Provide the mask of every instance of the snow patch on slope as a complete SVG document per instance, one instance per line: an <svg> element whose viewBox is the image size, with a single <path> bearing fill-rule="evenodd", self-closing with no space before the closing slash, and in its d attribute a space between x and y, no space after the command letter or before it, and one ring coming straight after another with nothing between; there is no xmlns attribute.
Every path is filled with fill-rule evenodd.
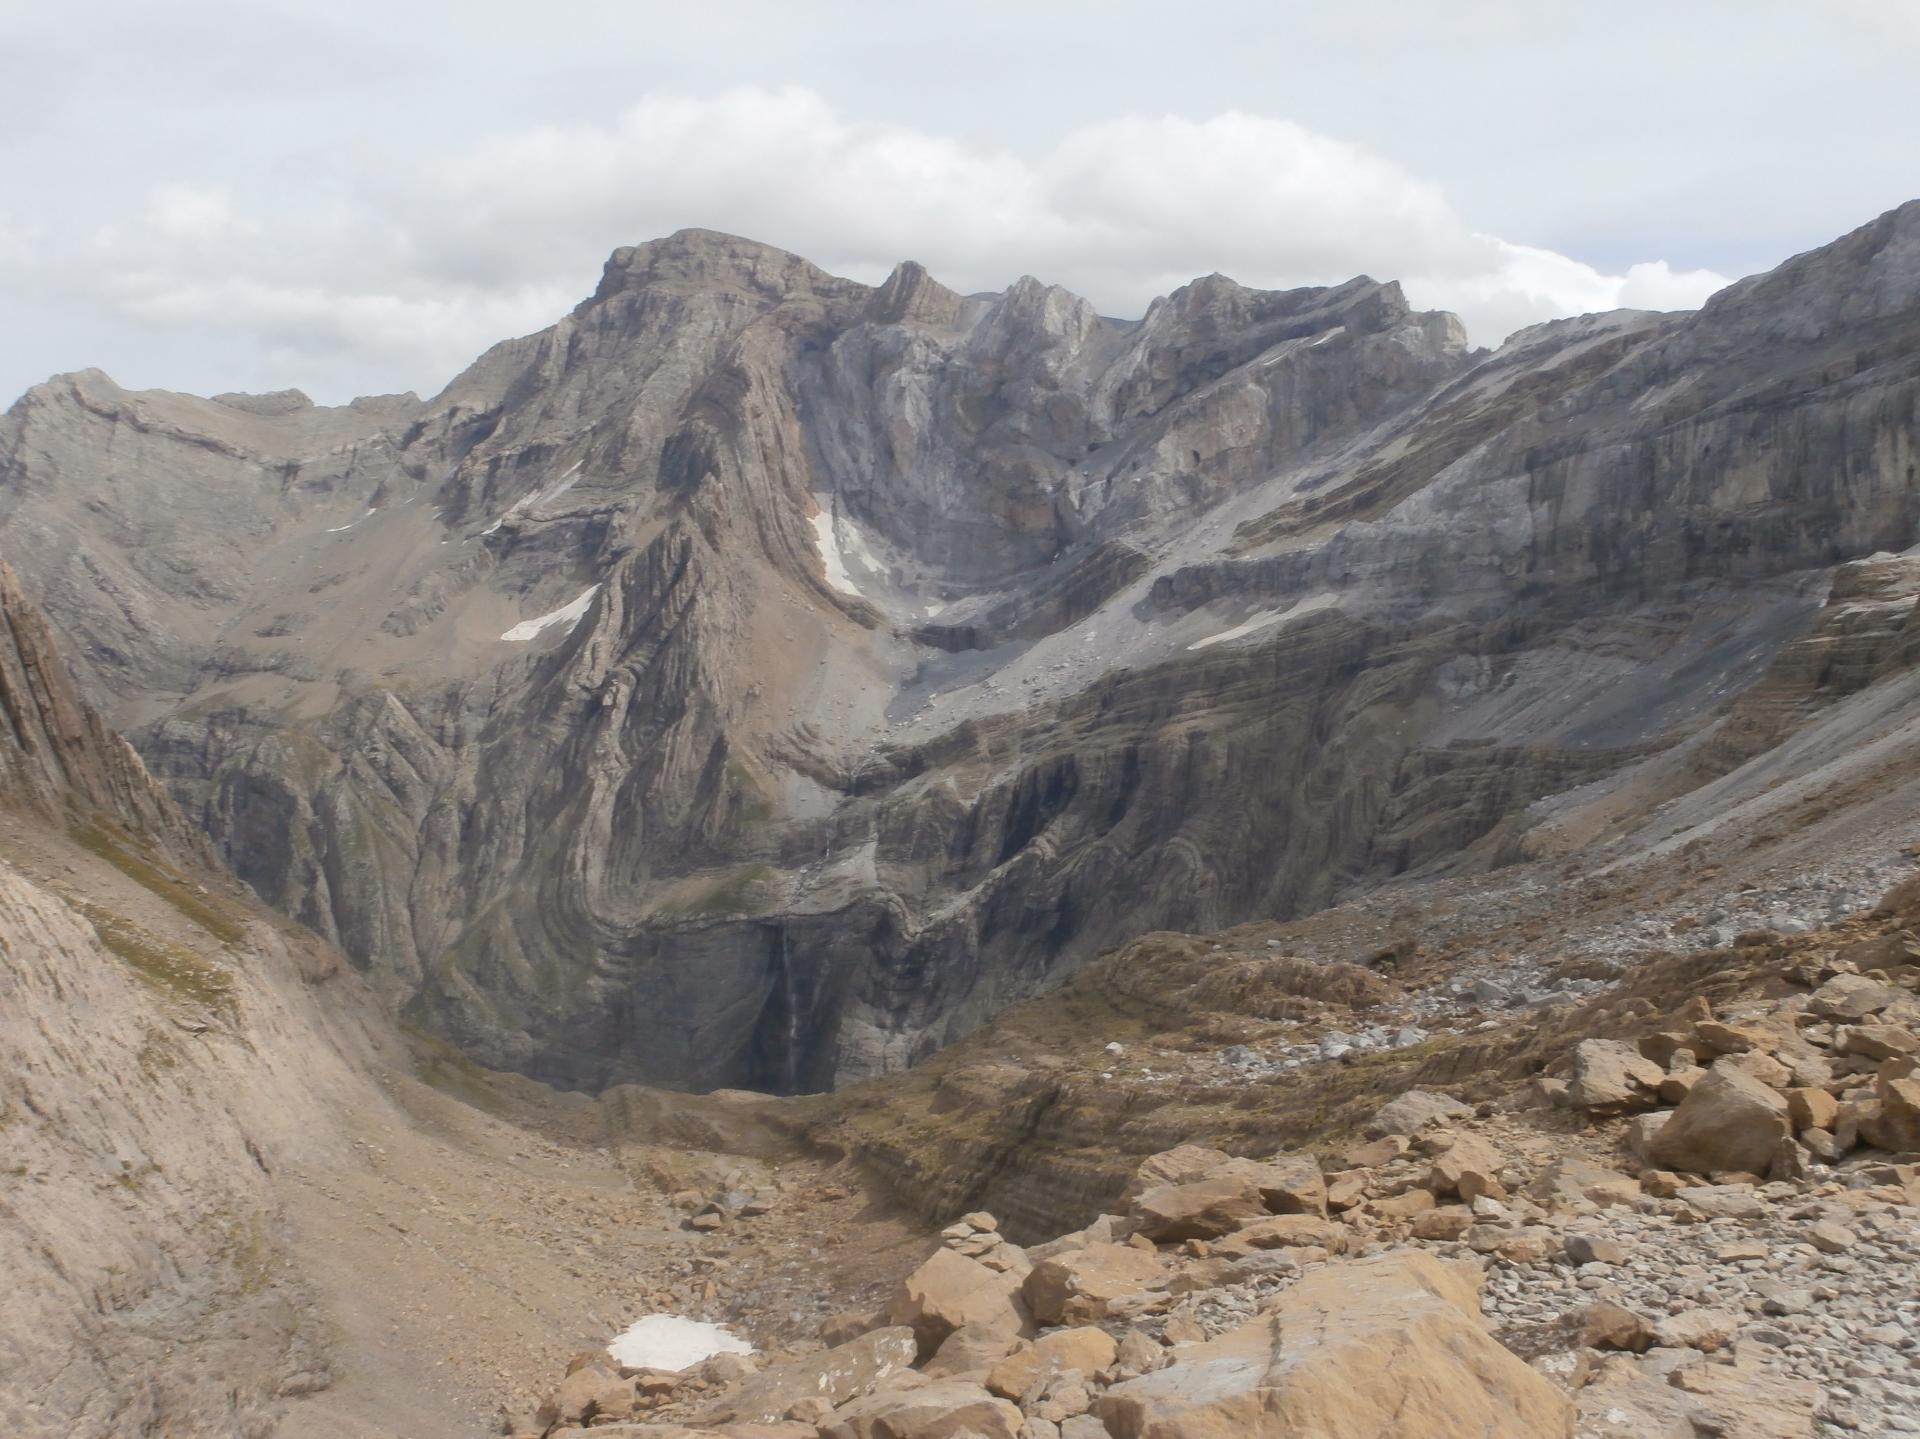
<svg viewBox="0 0 1920 1439"><path fill-rule="evenodd" d="M608 1354L624 1367L680 1371L720 1353L752 1354L753 1346L720 1326L660 1312L635 1321L606 1347Z"/></svg>
<svg viewBox="0 0 1920 1439"><path fill-rule="evenodd" d="M877 579L884 574L884 568L853 521L839 518L824 506L810 519L829 585L843 594L872 601L876 596L863 587L855 572Z"/></svg>
<svg viewBox="0 0 1920 1439"><path fill-rule="evenodd" d="M547 629L564 624L568 633L585 614L601 586L596 583L566 605L535 618L515 625L500 636L501 640L511 642L524 642L536 639Z"/></svg>
<svg viewBox="0 0 1920 1439"><path fill-rule="evenodd" d="M1274 612L1254 617L1228 629L1203 638L1188 645L1187 650L1196 651L1239 638L1276 623L1284 616L1285 612Z"/></svg>

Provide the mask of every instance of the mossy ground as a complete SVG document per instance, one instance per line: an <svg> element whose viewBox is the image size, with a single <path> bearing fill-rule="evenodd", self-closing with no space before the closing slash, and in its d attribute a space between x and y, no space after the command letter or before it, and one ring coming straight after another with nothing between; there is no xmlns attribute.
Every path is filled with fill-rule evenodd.
<svg viewBox="0 0 1920 1439"><path fill-rule="evenodd" d="M236 944L244 935L244 926L229 914L215 897L203 894L193 883L144 846L139 840L107 819L98 818L88 824L71 827L69 835L77 845L109 863L225 944Z"/></svg>

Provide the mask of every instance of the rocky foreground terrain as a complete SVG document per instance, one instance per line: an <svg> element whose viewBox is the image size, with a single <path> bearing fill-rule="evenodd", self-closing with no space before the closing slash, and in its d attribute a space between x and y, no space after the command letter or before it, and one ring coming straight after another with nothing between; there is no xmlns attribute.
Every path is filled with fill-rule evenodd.
<svg viewBox="0 0 1920 1439"><path fill-rule="evenodd" d="M1780 673L1849 564L1920 542L1913 416L1920 387L1920 201L1680 314L1615 313L1547 324L1476 352L1449 316L1413 312L1391 282L1263 294L1207 276L1123 322L1030 278L997 295L959 296L910 263L877 288L848 283L768 246L694 230L613 254L596 293L546 331L497 346L435 398L381 397L323 409L298 396L132 394L92 371L39 385L0 419L0 542L63 637L82 678L243 881L344 950L386 1000L484 1065L587 1091L625 1082L804 1093L903 1068L1140 933L1305 915L1399 877L1479 872L1517 857L1563 805L1556 843L1583 848L1654 806L1723 799L1787 759L1805 692L1871 683L1901 592L1862 594L1843 617L1873 656L1845 675ZM1855 712L1862 747L1900 722Z"/></svg>

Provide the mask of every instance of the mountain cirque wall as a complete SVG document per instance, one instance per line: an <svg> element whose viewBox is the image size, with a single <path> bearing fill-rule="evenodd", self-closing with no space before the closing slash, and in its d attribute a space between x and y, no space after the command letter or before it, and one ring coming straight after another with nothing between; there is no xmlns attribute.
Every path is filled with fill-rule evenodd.
<svg viewBox="0 0 1920 1439"><path fill-rule="evenodd" d="M1100 951L1145 931L1304 913L1397 873L1490 865L1520 852L1532 803L1685 748L1684 788L1745 757L1712 744L1728 707L1813 620L1834 565L1920 539L1913 433L1920 374L1920 203L1722 293L1695 315L1620 313L1538 326L1491 355L1469 352L1451 317L1414 313L1390 283L1264 294L1212 276L1122 324L1037 281L963 298L910 264L868 289L769 248L697 230L613 254L597 293L547 332L499 345L431 402L395 396L324 410L299 397L130 394L93 371L36 387L0 423L0 541L149 762L260 894L339 943L409 1015L486 1062L574 1088L632 1082L809 1090L905 1065Z"/></svg>

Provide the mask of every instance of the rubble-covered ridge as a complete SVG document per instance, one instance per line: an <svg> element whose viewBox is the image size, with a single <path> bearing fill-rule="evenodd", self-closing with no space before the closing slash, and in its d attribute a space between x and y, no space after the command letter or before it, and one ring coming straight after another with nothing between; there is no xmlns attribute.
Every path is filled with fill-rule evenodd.
<svg viewBox="0 0 1920 1439"><path fill-rule="evenodd" d="M1897 885L1879 905L1798 937L1756 933L1715 963L1665 956L1636 965L1605 1012L1588 1005L1516 1013L1532 1069L1469 1101L1440 1086L1397 1091L1339 1134L1255 1159L1188 1142L1140 1160L1107 1212L1067 1234L1022 1246L990 1211L966 1212L939 1232L939 1246L873 1313L832 1318L813 1347L714 1358L681 1374L632 1370L583 1354L550 1403L510 1431L521 1436L726 1434L741 1439L1208 1439L1229 1435L1640 1439L1708 1435L1761 1439L1920 1434L1920 893L1918 877ZM1333 973L1321 986L1361 997L1367 988ZM1321 1056L1324 1075L1353 1074L1352 1060Z"/></svg>

